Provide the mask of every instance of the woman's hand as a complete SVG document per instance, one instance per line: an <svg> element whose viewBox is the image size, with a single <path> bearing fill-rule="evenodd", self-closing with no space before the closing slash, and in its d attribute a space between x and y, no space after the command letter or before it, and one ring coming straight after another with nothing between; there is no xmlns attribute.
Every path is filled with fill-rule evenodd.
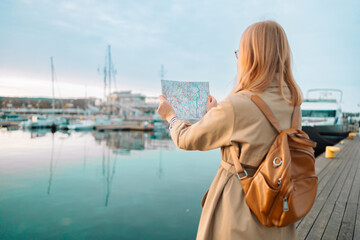
<svg viewBox="0 0 360 240"><path fill-rule="evenodd" d="M206 103L206 108L207 112L212 108L217 106L217 102L215 98L209 94L208 96L207 105Z"/></svg>
<svg viewBox="0 0 360 240"><path fill-rule="evenodd" d="M160 102L159 106L157 110L158 113L161 117L169 122L170 122L171 119L176 116L175 113L175 112L171 105L166 99L163 95L161 95L159 96Z"/></svg>

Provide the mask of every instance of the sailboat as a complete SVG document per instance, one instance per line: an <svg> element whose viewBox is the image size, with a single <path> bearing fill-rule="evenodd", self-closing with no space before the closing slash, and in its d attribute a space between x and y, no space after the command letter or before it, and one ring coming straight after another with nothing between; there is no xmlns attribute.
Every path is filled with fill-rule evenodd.
<svg viewBox="0 0 360 240"><path fill-rule="evenodd" d="M111 100L108 103L107 96L107 87L109 88L108 91L110 95L111 93L111 88L112 76L114 79L114 76L116 72L112 63L111 52L111 45L108 45L107 50L106 58L106 62L104 68L103 67L104 85L104 106L106 106L106 111L107 109L108 114L104 116L100 116L95 119L95 129L102 129L102 126L108 126L121 125L122 123L122 119L117 117L112 117L113 112L114 104Z"/></svg>
<svg viewBox="0 0 360 240"><path fill-rule="evenodd" d="M52 85L52 116L47 117L41 116L32 116L32 118L27 121L21 122L18 126L25 129L32 129L47 128L52 129L50 130L54 132L62 125L67 124L67 119L63 118L59 118L55 117L55 113L54 84L55 76L54 72L53 57L50 58L51 64Z"/></svg>

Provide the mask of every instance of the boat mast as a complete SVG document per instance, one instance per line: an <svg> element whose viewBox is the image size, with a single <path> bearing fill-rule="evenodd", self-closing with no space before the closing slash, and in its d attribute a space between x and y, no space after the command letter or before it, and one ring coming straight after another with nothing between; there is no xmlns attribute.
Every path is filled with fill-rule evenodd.
<svg viewBox="0 0 360 240"><path fill-rule="evenodd" d="M111 63L112 65L111 60L111 45L108 45L108 70L109 82L108 80L109 85L109 89L110 103L110 115L112 115L112 111L113 111L112 107L111 90L111 76L112 68Z"/></svg>
<svg viewBox="0 0 360 240"><path fill-rule="evenodd" d="M88 106L87 91L87 83L85 86L85 106L84 107L85 113L86 115L86 111Z"/></svg>
<svg viewBox="0 0 360 240"><path fill-rule="evenodd" d="M55 107L54 92L54 69L53 62L53 58L51 55L51 66L52 82L52 110L54 116L55 113Z"/></svg>
<svg viewBox="0 0 360 240"><path fill-rule="evenodd" d="M111 74L112 70L111 55L111 45L108 45L108 64L109 62L108 70L109 82L108 80L109 84L109 94L111 94Z"/></svg>
<svg viewBox="0 0 360 240"><path fill-rule="evenodd" d="M106 67L105 65L103 70L104 78L104 102L107 102L106 93L106 85L107 71Z"/></svg>

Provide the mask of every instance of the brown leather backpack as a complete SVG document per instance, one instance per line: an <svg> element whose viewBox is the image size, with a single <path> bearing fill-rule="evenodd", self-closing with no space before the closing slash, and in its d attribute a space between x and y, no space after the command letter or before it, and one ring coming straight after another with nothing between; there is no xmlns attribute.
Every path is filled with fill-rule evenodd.
<svg viewBox="0 0 360 240"><path fill-rule="evenodd" d="M299 105L294 108L291 128L282 130L271 111L264 101L258 96L249 92L244 92L257 106L276 130L279 134L275 139L266 156L253 176L248 176L246 170L241 165L234 146L229 147L231 152L238 178L240 179L246 197L246 201L249 207L263 225L270 227L272 226L281 227L294 223L306 215L310 210L315 200L317 189L318 179L315 173L315 161L313 148L317 144L310 140L307 134L298 128L298 123L300 111Z"/></svg>

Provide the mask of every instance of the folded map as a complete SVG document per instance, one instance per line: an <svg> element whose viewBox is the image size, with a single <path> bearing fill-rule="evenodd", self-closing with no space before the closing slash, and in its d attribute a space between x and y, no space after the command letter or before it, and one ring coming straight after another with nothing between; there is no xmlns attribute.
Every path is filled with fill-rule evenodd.
<svg viewBox="0 0 360 240"><path fill-rule="evenodd" d="M162 93L165 97L170 103L174 109L178 119L193 121L197 121L201 119L206 112L207 95L209 94L209 82L187 82L177 81L161 80Z"/></svg>

